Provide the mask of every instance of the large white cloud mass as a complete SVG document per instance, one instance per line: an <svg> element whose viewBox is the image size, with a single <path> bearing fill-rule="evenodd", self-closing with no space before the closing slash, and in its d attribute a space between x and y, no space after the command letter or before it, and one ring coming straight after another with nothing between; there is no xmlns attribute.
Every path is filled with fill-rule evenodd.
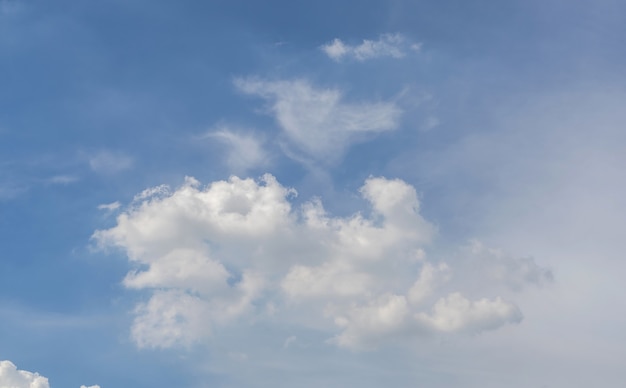
<svg viewBox="0 0 626 388"><path fill-rule="evenodd" d="M11 361L5 360L0 362L0 387L5 388L49 388L49 383L47 378L42 376L35 372L31 372L23 370L18 370L16 366Z"/></svg>
<svg viewBox="0 0 626 388"><path fill-rule="evenodd" d="M101 248L116 247L122 250L135 265L122 282L129 288L149 291L148 299L136 306L132 337L138 347L158 347L187 346L210 337L225 326L239 322L253 323L265 320L274 324L289 323L327 332L330 343L353 349L366 349L403 338L440 333L477 333L521 321L522 315L517 306L498 295L488 295L475 299L462 293L462 274L455 274L455 265L427 259L423 248L433 239L437 229L420 215L420 203L415 188L401 180L372 177L366 180L359 193L371 208L346 217L334 217L326 212L320 199L313 199L296 208L292 204L296 191L281 185L272 175L266 174L258 181L233 177L204 186L191 177L175 190L161 186L143 191L118 217L115 227L94 232L93 239ZM473 274L481 284L505 282L515 286L537 282L544 272L536 265L489 252L482 265L494 268L496 280L491 272ZM474 256L481 256L480 248L474 245Z"/></svg>

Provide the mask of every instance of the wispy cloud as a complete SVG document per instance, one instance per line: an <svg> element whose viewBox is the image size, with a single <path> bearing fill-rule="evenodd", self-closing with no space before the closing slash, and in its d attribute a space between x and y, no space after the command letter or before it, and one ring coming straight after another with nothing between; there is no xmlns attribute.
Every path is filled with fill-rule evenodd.
<svg viewBox="0 0 626 388"><path fill-rule="evenodd" d="M337 38L330 42L321 46L320 49L326 53L330 58L336 61L340 61L345 58L351 58L359 61L363 61L383 57L389 57L398 59L405 57L410 51L417 52L421 50L421 43L416 43L412 42L403 35L397 34L381 34L377 40L363 40L361 44L355 45L348 44Z"/></svg>
<svg viewBox="0 0 626 388"><path fill-rule="evenodd" d="M51 184L68 184L73 183L78 181L80 179L76 176L70 175L56 175L46 179L45 182Z"/></svg>
<svg viewBox="0 0 626 388"><path fill-rule="evenodd" d="M341 90L329 88L317 88L307 81L302 79L290 81L269 81L256 78L244 78L235 80L235 84L242 92L261 97L269 102L271 111L290 143L311 157L330 162L339 160L346 148L353 142L362 141L372 134L397 129L402 111L394 102L361 102L355 103L345 102Z"/></svg>
<svg viewBox="0 0 626 388"><path fill-rule="evenodd" d="M270 158L268 154L263 147L263 141L251 133L246 133L240 130L235 130L223 125L203 136L206 138L213 138L218 140L226 146L228 150L226 161L232 172L238 174L243 174L249 170L255 168L262 168L268 165Z"/></svg>
<svg viewBox="0 0 626 388"><path fill-rule="evenodd" d="M101 204L96 207L100 210L104 210L109 212L114 211L120 208L121 206L120 202L116 201L117 202L114 202L106 204Z"/></svg>

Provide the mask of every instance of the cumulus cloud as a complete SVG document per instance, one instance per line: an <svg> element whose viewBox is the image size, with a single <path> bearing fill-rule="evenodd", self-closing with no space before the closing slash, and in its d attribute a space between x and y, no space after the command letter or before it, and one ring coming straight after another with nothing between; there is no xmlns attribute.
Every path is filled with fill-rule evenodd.
<svg viewBox="0 0 626 388"><path fill-rule="evenodd" d="M231 170L236 173L241 173L253 168L261 168L267 166L269 160L269 156L263 147L262 141L253 135L242 133L239 131L234 131L226 127L222 127L217 130L209 133L205 136L217 139L226 145L229 149L228 155L226 161Z"/></svg>
<svg viewBox="0 0 626 388"><path fill-rule="evenodd" d="M332 60L339 61L345 58L352 58L361 61L383 57L402 58L410 51L419 51L421 47L421 43L414 43L409 40L402 34L381 34L377 40L363 40L361 44L357 45L348 45L338 38L320 47Z"/></svg>
<svg viewBox="0 0 626 388"><path fill-rule="evenodd" d="M48 378L42 376L36 372L31 372L17 369L16 365L9 360L0 361L0 388L50 388ZM99 385L88 386L82 385L80 388L100 388Z"/></svg>
<svg viewBox="0 0 626 388"><path fill-rule="evenodd" d="M498 297L471 300L455 289L455 268L450 264L428 260L423 249L432 239L437 229L420 215L420 202L415 188L400 179L368 177L359 192L370 207L349 216L339 217L328 214L320 199L314 198L297 207L291 204L296 191L281 185L272 175L267 174L258 180L233 177L204 186L191 177L177 189L161 186L143 191L118 215L115 227L94 232L93 239L100 247L118 247L135 266L122 281L127 288L148 291L147 299L137 305L131 331L134 342L140 347L168 348L175 346L189 346L199 341L205 341L227 326L264 321L279 325L287 322L326 331L334 344L355 349L370 348L399 338L440 333L477 333L520 321L521 313L515 305Z"/></svg>
<svg viewBox="0 0 626 388"><path fill-rule="evenodd" d="M49 388L49 383L47 378L42 376L35 372L31 372L23 370L18 370L16 366L11 361L5 360L0 362L0 387L13 388Z"/></svg>
<svg viewBox="0 0 626 388"><path fill-rule="evenodd" d="M242 92L261 97L269 102L271 111L290 143L311 157L321 160L333 161L339 158L347 146L353 142L366 139L367 135L394 130L398 125L401 109L391 102L370 102L352 103L344 102L341 91L337 89L317 88L305 80L283 81L269 81L253 78L235 80L235 84Z"/></svg>

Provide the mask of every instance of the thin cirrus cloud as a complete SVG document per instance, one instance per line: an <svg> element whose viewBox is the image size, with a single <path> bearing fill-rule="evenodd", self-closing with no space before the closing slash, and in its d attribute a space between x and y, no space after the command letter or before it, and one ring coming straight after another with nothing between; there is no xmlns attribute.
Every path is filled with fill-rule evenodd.
<svg viewBox="0 0 626 388"><path fill-rule="evenodd" d="M316 87L304 79L299 79L288 81L269 81L257 78L240 78L235 81L235 86L244 93L260 97L269 103L270 110L290 144L310 157L318 160L335 161L339 160L345 150L351 143L365 139L373 134L397 129L402 111L394 102L363 102L355 103L345 102L341 91L337 89Z"/></svg>
<svg viewBox="0 0 626 388"><path fill-rule="evenodd" d="M36 372L32 372L24 370L17 369L17 366L9 360L0 361L0 387L7 388L50 388L48 378L45 377ZM99 385L86 386L82 384L81 388L100 388Z"/></svg>
<svg viewBox="0 0 626 388"><path fill-rule="evenodd" d="M337 38L330 42L321 46L320 49L330 58L338 62L344 59L349 58L359 61L364 61L384 57L389 57L397 59L405 57L409 51L418 52L421 48L421 44L412 42L402 34L381 34L377 40L372 40L364 39L359 45L350 45Z"/></svg>
<svg viewBox="0 0 626 388"><path fill-rule="evenodd" d="M238 322L299 325L326 333L329 343L354 350L374 348L400 339L443 334L474 334L521 322L523 314L515 304L497 295L475 300L461 292L463 273L457 272L454 263L443 263L427 259L423 250L437 233L436 228L420 214L420 203L414 188L402 180L370 177L358 191L370 208L346 217L333 216L327 213L319 199L313 199L295 209L290 199L298 193L284 186L268 173L258 181L233 177L204 186L191 177L175 191L162 187L144 192L120 214L114 227L96 231L92 238L100 248L119 248L137 268L126 275L122 283L129 289L149 291L150 299L136 306L131 331L132 340L141 348L167 348L204 342L227 327L235 327ZM480 280L485 293L494 293L488 276Z"/></svg>

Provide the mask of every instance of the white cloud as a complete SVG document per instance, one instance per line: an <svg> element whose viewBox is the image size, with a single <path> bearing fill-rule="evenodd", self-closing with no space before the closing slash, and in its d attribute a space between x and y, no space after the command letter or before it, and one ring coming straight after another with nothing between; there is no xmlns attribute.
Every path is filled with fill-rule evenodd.
<svg viewBox="0 0 626 388"><path fill-rule="evenodd" d="M334 161L340 158L344 150L353 142L365 139L371 134L393 130L398 126L401 110L392 102L372 102L350 103L344 102L340 90L316 88L305 80L283 81L269 81L253 79L237 79L234 84L245 93L259 96L270 102L272 112L290 143L311 157L321 160Z"/></svg>
<svg viewBox="0 0 626 388"><path fill-rule="evenodd" d="M205 136L216 138L225 144L230 148L228 153L227 162L228 165L234 173L243 173L254 168L262 168L268 165L269 161L269 156L263 147L261 140L251 134L246 134L228 129L230 128L222 127L215 131L209 133Z"/></svg>
<svg viewBox="0 0 626 388"><path fill-rule="evenodd" d="M108 151L101 151L89 157L89 165L92 170L98 173L107 174L114 174L131 168L133 164L133 159L126 155L119 153L115 153Z"/></svg>
<svg viewBox="0 0 626 388"><path fill-rule="evenodd" d="M96 207L100 210L103 210L111 212L116 210L120 208L121 207L121 203L118 201L116 201L111 203L105 204L101 204Z"/></svg>
<svg viewBox="0 0 626 388"><path fill-rule="evenodd" d="M42 376L35 372L31 372L23 370L18 370L16 366L10 361L6 360L4 361L0 361L0 387L7 388L49 388L49 383L47 378Z"/></svg>
<svg viewBox="0 0 626 388"><path fill-rule="evenodd" d="M518 323L522 318L516 306L499 298L471 301L458 292L444 293L445 289L462 284L453 280L454 268L444 263L435 264L427 260L422 248L432 240L436 228L420 215L420 203L415 189L404 181L377 177L367 179L359 192L371 207L345 218L328 215L319 199L312 200L295 209L290 202L296 191L285 187L268 173L258 181L234 177L202 187L194 178L187 178L184 185L174 190L162 185L142 192L117 218L116 227L94 232L93 239L100 247L119 247L137 267L129 272L122 283L128 288L149 291L148 299L136 307L131 337L139 347L160 347L185 346L210 339L215 333L240 323L252 324L259 321L310 327L327 332L335 344L356 349L372 347L401 337L453 332L472 333L495 329L506 323ZM489 293L488 280L484 289Z"/></svg>
<svg viewBox="0 0 626 388"><path fill-rule="evenodd" d="M50 388L48 378L45 377L36 372L31 372L23 370L18 370L15 364L7 360L0 361L0 388ZM100 385L93 385L88 387L82 384L80 388L100 388Z"/></svg>
<svg viewBox="0 0 626 388"><path fill-rule="evenodd" d="M381 34L377 40L364 40L360 45L350 45L345 43L339 39L335 39L331 42L321 46L321 48L332 60L339 61L347 57L362 61L383 57L402 58L406 56L408 51L419 51L422 44L410 42L403 34Z"/></svg>

